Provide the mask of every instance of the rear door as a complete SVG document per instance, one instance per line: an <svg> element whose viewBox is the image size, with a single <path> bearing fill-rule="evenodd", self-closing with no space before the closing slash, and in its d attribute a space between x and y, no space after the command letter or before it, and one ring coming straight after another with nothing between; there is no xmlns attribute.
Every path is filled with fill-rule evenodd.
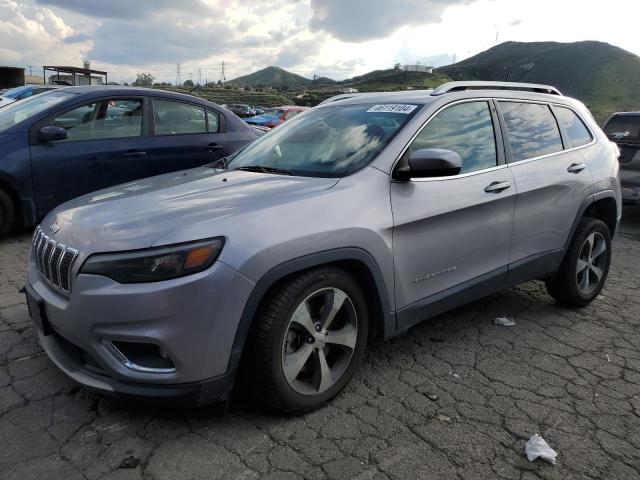
<svg viewBox="0 0 640 480"><path fill-rule="evenodd" d="M495 109L492 100L474 100L453 104L442 109L431 118L410 145L408 151L424 148L448 149L458 153L462 159L462 171L456 176L414 179L408 182L391 182L391 197L394 225L393 242L399 329L404 329L426 317L449 308L448 302L459 303L470 298L471 291L475 297L500 288L506 276L511 238L516 191L511 171L504 162L504 152Z"/></svg>
<svg viewBox="0 0 640 480"><path fill-rule="evenodd" d="M227 135L225 131L224 115L213 109L209 109L197 104L172 100L153 98L151 104L153 135L150 139L150 144L148 149L151 174L156 175L200 166L210 163L227 155Z"/></svg>
<svg viewBox="0 0 640 480"><path fill-rule="evenodd" d="M144 114L146 101L142 98L127 97L94 100L88 103L58 112L42 123L37 124L35 128L39 129L44 124L61 126L68 131L68 140L44 143L34 140L30 146L32 175L36 199L38 215L42 216L59 204L89 192L148 176L148 166L146 156L147 128Z"/></svg>
<svg viewBox="0 0 640 480"><path fill-rule="evenodd" d="M568 139L563 137L551 105L514 99L514 101L497 101L506 136L507 159L514 176L518 192L515 211L509 275L508 282L516 282L539 276L556 268L561 260L566 241L584 200L592 192L593 178L581 152L581 146L572 147ZM589 132L587 142L592 142Z"/></svg>

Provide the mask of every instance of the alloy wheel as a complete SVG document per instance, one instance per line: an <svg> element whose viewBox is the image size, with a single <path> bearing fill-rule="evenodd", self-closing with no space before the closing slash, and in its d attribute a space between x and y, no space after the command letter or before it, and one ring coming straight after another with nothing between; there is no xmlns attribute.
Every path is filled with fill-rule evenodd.
<svg viewBox="0 0 640 480"><path fill-rule="evenodd" d="M356 346L358 335L357 314L353 303L345 292L336 288L324 288L309 295L296 307L288 323L282 347L282 369L287 383L297 392L304 395L316 395L326 391L339 381L349 365Z"/></svg>
<svg viewBox="0 0 640 480"><path fill-rule="evenodd" d="M607 260L607 244L603 235L598 232L592 232L585 240L580 250L577 262L576 275L576 280L579 291L584 295L589 295L595 291L602 282Z"/></svg>

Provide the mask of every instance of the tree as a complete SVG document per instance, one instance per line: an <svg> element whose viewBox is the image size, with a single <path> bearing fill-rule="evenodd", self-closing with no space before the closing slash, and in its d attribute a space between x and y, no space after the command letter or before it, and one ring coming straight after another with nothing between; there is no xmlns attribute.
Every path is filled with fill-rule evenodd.
<svg viewBox="0 0 640 480"><path fill-rule="evenodd" d="M191 80L187 80L183 82L183 86L186 87L192 87L194 86L194 82Z"/></svg>
<svg viewBox="0 0 640 480"><path fill-rule="evenodd" d="M150 73L140 73L142 74L137 74L137 79L133 82L133 86L140 87L150 87L152 86L155 79L155 77Z"/></svg>

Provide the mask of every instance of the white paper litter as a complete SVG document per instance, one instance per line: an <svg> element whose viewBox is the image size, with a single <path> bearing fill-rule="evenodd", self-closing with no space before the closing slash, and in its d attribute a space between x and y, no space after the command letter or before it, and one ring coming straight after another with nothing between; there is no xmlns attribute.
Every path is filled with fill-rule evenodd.
<svg viewBox="0 0 640 480"><path fill-rule="evenodd" d="M511 319L506 317L496 317L493 322L495 325L502 326L515 326L515 322Z"/></svg>
<svg viewBox="0 0 640 480"><path fill-rule="evenodd" d="M531 462L538 458L541 458L555 465L557 454L539 434L534 434L527 442L525 446L525 453L529 461Z"/></svg>

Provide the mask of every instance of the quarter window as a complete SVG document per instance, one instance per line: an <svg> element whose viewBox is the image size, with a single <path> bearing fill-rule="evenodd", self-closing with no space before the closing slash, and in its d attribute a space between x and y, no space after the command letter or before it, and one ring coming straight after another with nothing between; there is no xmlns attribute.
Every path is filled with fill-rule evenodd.
<svg viewBox="0 0 640 480"><path fill-rule="evenodd" d="M505 122L512 153L512 161L519 161L561 151L563 147L558 126L549 106L541 104L509 102L500 102L500 106Z"/></svg>
<svg viewBox="0 0 640 480"><path fill-rule="evenodd" d="M589 143L592 139L591 135L580 118L569 108L556 106L554 109L558 121L566 133L568 146L570 148L578 147Z"/></svg>
<svg viewBox="0 0 640 480"><path fill-rule="evenodd" d="M208 132L213 133L218 133L220 128L219 123L219 113L211 110L207 110L208 130Z"/></svg>
<svg viewBox="0 0 640 480"><path fill-rule="evenodd" d="M153 100L153 104L155 124L155 135L187 134L207 133L205 109L201 107L185 103L161 100Z"/></svg>
<svg viewBox="0 0 640 480"><path fill-rule="evenodd" d="M65 128L68 133L68 140L89 140L134 137L140 136L142 131L142 99L118 99L97 102L79 107L56 116L53 120L53 124Z"/></svg>
<svg viewBox="0 0 640 480"><path fill-rule="evenodd" d="M491 113L487 102L469 102L455 105L447 108L436 115L419 134L410 146L410 151L428 148L446 149L458 153L462 160L462 166L461 173L469 172L497 166L496 141Z"/></svg>

